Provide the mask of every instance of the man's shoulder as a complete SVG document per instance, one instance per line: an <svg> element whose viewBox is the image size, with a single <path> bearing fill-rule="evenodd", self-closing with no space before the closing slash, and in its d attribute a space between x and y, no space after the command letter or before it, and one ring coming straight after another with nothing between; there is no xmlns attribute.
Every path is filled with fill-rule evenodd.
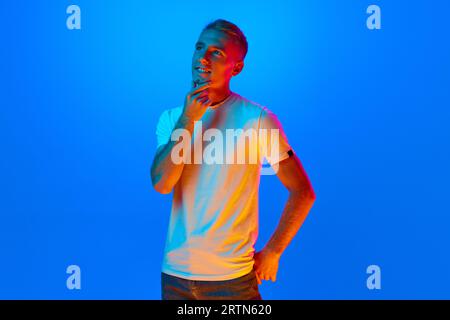
<svg viewBox="0 0 450 320"><path fill-rule="evenodd" d="M178 107L174 107L163 110L160 117L163 118L167 119L173 122L176 122L182 113L183 107L181 106L176 106Z"/></svg>
<svg viewBox="0 0 450 320"><path fill-rule="evenodd" d="M246 114L256 120L257 118L260 123L262 122L266 125L281 127L281 124L277 115L266 106L255 102L244 97L239 95L237 95L243 107L243 110L246 110Z"/></svg>
<svg viewBox="0 0 450 320"><path fill-rule="evenodd" d="M265 106L261 104L247 98L241 95L235 93L236 96L241 105L247 109L250 110L257 112L261 114L266 112L270 112L270 110Z"/></svg>

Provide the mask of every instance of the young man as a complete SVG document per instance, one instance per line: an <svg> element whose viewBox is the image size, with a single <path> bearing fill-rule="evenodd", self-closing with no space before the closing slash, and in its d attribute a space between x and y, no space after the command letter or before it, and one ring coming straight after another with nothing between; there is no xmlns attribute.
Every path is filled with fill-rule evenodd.
<svg viewBox="0 0 450 320"><path fill-rule="evenodd" d="M262 280L276 280L279 258L301 226L315 200L315 194L300 161L291 148L276 116L266 108L250 101L230 91L230 79L242 71L248 44L243 33L236 25L224 20L216 20L205 27L196 43L192 63L192 90L186 95L184 106L164 111L159 119L156 130L158 145L151 172L153 186L159 193L166 194L174 191L171 214L162 267L162 299L261 299L258 288ZM289 197L276 230L264 248L256 254L254 248L258 231L258 192L263 157L277 170L276 174L289 192ZM203 147L205 158L208 142L215 143L214 162L198 159L198 146ZM257 146L257 162L251 161L246 157L244 163L235 160L235 152L244 151L245 156L249 156L252 143ZM229 129L236 134L233 138L243 139L248 138L251 143L242 145L219 141L221 136L228 136ZM262 139L258 136L243 134L251 130L258 133L262 130L276 130L275 138ZM174 138L178 132L183 132L182 139ZM215 133L207 136L205 129Z"/></svg>

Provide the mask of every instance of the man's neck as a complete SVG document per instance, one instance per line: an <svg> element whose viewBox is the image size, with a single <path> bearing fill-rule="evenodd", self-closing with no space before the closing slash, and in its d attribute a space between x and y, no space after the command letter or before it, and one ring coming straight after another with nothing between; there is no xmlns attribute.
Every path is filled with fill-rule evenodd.
<svg viewBox="0 0 450 320"><path fill-rule="evenodd" d="M222 102L226 99L231 95L231 92L229 88L225 89L227 90L218 91L220 92L213 91L209 93L209 98L212 102L211 106L217 105L218 104Z"/></svg>

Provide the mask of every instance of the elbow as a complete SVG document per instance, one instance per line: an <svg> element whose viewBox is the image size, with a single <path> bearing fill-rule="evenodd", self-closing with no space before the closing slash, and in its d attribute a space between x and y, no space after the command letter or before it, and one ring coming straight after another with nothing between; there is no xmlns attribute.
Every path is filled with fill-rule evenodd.
<svg viewBox="0 0 450 320"><path fill-rule="evenodd" d="M170 194L172 191L172 187L165 185L163 180L155 181L156 180L152 175L152 183L154 190L161 194Z"/></svg>
<svg viewBox="0 0 450 320"><path fill-rule="evenodd" d="M316 195L313 188L311 184L309 184L309 188L308 186L306 193L306 198L312 203L314 203L316 199Z"/></svg>
<svg viewBox="0 0 450 320"><path fill-rule="evenodd" d="M301 196L302 198L303 199L308 202L312 205L315 202L316 198L315 192L311 189L310 190L304 191Z"/></svg>
<svg viewBox="0 0 450 320"><path fill-rule="evenodd" d="M311 205L315 202L316 198L316 195L312 187L311 186L306 188L302 188L291 190L290 190L293 195L298 197L302 199L311 203Z"/></svg>
<svg viewBox="0 0 450 320"><path fill-rule="evenodd" d="M312 186L310 185L308 189L307 194L308 198L311 199L311 200L313 203L316 199L316 195Z"/></svg>
<svg viewBox="0 0 450 320"><path fill-rule="evenodd" d="M166 182L161 175L159 175L155 172L155 168L153 164L150 171L150 173L151 179L154 190L162 194L167 194L171 193L172 189L171 187L167 186Z"/></svg>
<svg viewBox="0 0 450 320"><path fill-rule="evenodd" d="M158 185L154 185L154 189L159 193L162 194L169 194L173 191L172 190L171 188Z"/></svg>
<svg viewBox="0 0 450 320"><path fill-rule="evenodd" d="M314 203L316 199L316 195L313 189L312 188L308 194L308 199L310 199L312 205Z"/></svg>

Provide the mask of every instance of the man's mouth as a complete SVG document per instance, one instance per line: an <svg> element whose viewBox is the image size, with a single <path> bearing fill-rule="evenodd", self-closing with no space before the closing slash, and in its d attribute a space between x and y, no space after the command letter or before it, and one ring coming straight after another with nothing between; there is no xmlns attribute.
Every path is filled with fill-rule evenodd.
<svg viewBox="0 0 450 320"><path fill-rule="evenodd" d="M200 73L210 73L212 72L208 69L201 67L196 67L195 69Z"/></svg>

